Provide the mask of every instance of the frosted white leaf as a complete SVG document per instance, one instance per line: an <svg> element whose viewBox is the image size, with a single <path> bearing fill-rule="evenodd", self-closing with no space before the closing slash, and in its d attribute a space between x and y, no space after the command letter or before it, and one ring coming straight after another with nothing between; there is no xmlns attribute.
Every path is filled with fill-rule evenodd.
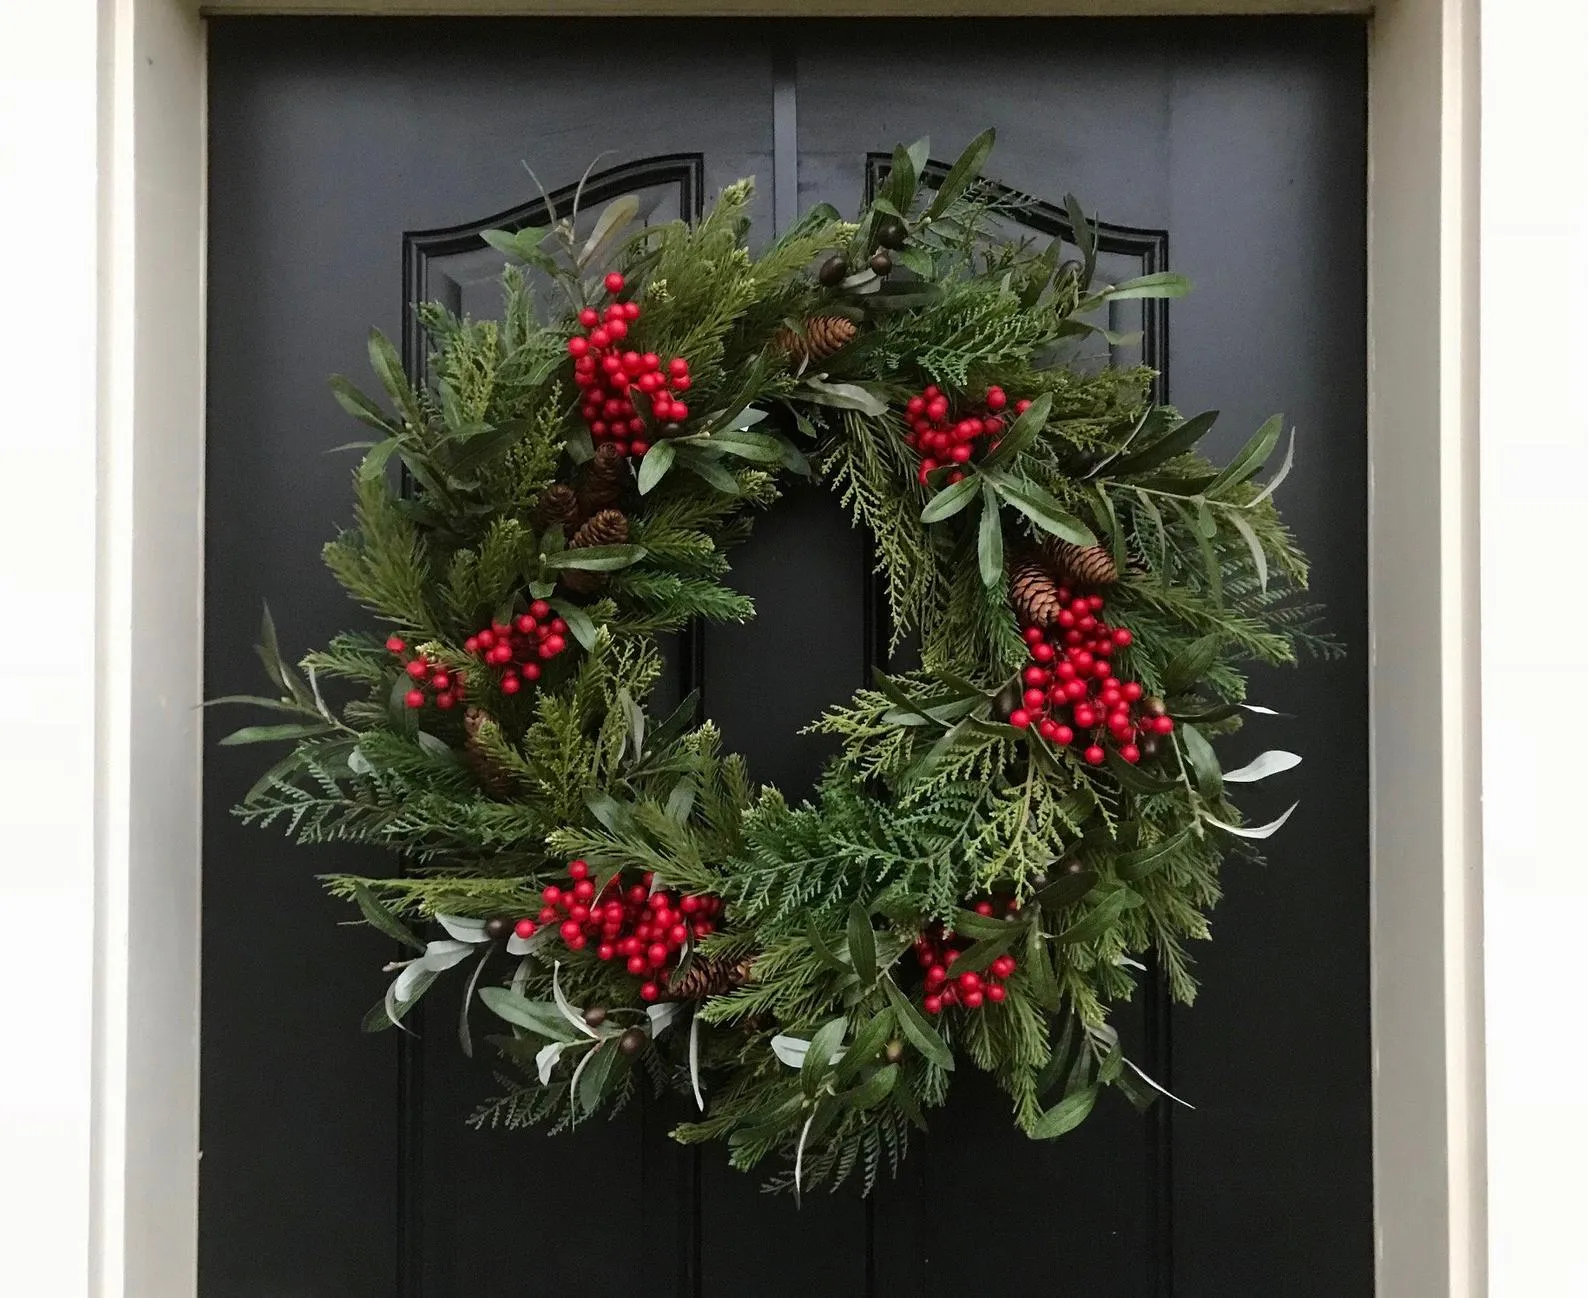
<svg viewBox="0 0 1588 1298"><path fill-rule="evenodd" d="M802 1187L802 1176L803 1154L807 1137L816 1115L814 1109L803 1125L800 1135L797 1150L795 1172L795 1194L797 1203Z"/></svg>
<svg viewBox="0 0 1588 1298"><path fill-rule="evenodd" d="M773 1037L770 1044L775 1056L787 1066L797 1069L801 1068L810 1045L809 1040L780 1034Z"/></svg>
<svg viewBox="0 0 1588 1298"><path fill-rule="evenodd" d="M583 1034L593 1039L599 1034L586 1022L582 1014L575 1010L560 987L560 962L554 964L553 981L554 1000L559 1010L570 1023Z"/></svg>
<svg viewBox="0 0 1588 1298"><path fill-rule="evenodd" d="M425 953L416 961L416 965L432 972L439 972L451 968L469 955L471 948L471 942L450 940L432 940L427 944Z"/></svg>
<svg viewBox="0 0 1588 1298"><path fill-rule="evenodd" d="M1280 716L1282 714L1273 709L1269 708L1265 706L1243 703L1239 705L1243 710L1257 714L1272 716Z"/></svg>
<svg viewBox="0 0 1588 1298"><path fill-rule="evenodd" d="M1234 826L1218 820L1204 812L1202 817L1206 822L1237 836L1248 839L1267 839L1281 828L1299 805L1298 801L1292 804L1282 815L1265 825L1253 827Z"/></svg>
<svg viewBox="0 0 1588 1298"><path fill-rule="evenodd" d="M706 1108L703 1097L700 1075L700 1037L701 1023L698 1013L692 1017L688 1050L688 1058L692 1090L699 1109L703 1114Z"/></svg>
<svg viewBox="0 0 1588 1298"><path fill-rule="evenodd" d="M410 1004L418 998L436 977L436 971L425 967L424 961L420 958L404 967L392 984L390 991L391 999L401 1004Z"/></svg>
<svg viewBox="0 0 1588 1298"><path fill-rule="evenodd" d="M659 1002L647 1006L646 1013L650 1023L650 1033L653 1038L657 1037L669 1027L682 1009L680 1002Z"/></svg>
<svg viewBox="0 0 1588 1298"><path fill-rule="evenodd" d="M1121 954L1114 960L1117 966L1130 968L1144 972L1146 971L1146 966L1140 962L1128 956Z"/></svg>
<svg viewBox="0 0 1588 1298"><path fill-rule="evenodd" d="M1134 1071L1142 1081L1168 1098L1185 1107L1194 1110L1195 1106L1175 1095L1146 1074L1143 1070L1132 1061L1127 1058L1123 1062Z"/></svg>
<svg viewBox="0 0 1588 1298"><path fill-rule="evenodd" d="M356 747L348 754L347 764L350 771L357 775L368 775L374 772L373 765L360 749Z"/></svg>
<svg viewBox="0 0 1588 1298"><path fill-rule="evenodd" d="M1289 770L1300 764L1302 759L1299 755L1281 750L1269 750L1262 753L1251 762L1237 770L1225 772L1223 778L1226 783L1244 783L1260 781L1270 775Z"/></svg>
<svg viewBox="0 0 1588 1298"><path fill-rule="evenodd" d="M482 920L437 913L436 919L452 938L472 944L488 941L485 931L485 922Z"/></svg>
<svg viewBox="0 0 1588 1298"><path fill-rule="evenodd" d="M544 1046L537 1052L535 1060L538 1079L542 1085L548 1084L553 1071L563 1049L572 1042L553 1042Z"/></svg>

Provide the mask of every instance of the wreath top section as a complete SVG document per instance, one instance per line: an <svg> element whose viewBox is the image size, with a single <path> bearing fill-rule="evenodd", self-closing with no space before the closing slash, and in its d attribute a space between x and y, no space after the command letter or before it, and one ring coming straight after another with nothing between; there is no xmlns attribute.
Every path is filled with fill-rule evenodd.
<svg viewBox="0 0 1588 1298"><path fill-rule="evenodd" d="M336 399L375 434L355 475L356 522L325 547L331 573L391 634L348 633L290 666L268 622L261 653L280 694L255 701L288 719L239 731L226 742L291 741L238 811L310 842L345 839L401 853L400 876L330 880L378 928L413 948L365 1026L399 1026L439 976L470 961L461 1040L488 1009L500 1049L525 1075L481 1120L562 1125L624 1102L643 1081L689 1093L703 1112L680 1139L726 1138L736 1166L783 1154L794 1188L864 1169L866 1185L945 1094L957 1057L995 1074L1028 1134L1055 1137L1083 1118L1103 1085L1151 1098L1106 1021L1151 954L1183 1000L1194 992L1184 942L1205 937L1222 855L1277 829L1244 825L1228 787L1286 770L1300 760L1280 751L1224 773L1212 743L1246 708L1242 662L1289 663L1299 648L1330 650L1292 598L1307 570L1272 501L1293 459L1256 484L1282 435L1276 417L1221 468L1197 452L1214 414L1185 417L1151 400L1152 372L1108 364L1110 303L1186 292L1173 272L1098 284L1098 230L1069 199L1070 242L1003 238L1026 201L979 179L991 131L945 170L928 171L926 142L896 149L879 192L855 222L822 205L759 251L749 242L749 181L729 186L700 222L638 227L638 200L620 197L586 227L571 212L539 227L486 235L510 260L500 321L464 320L433 304L417 308L433 351L417 384L379 332L369 342L385 405L337 377ZM840 744L812 799L798 805L753 782L690 702L659 718L644 706L661 668L656 636L700 619L743 620L754 610L730 582L729 552L787 474L821 477L875 538L895 637L918 645L918 667L878 681L814 722ZM352 695L333 707L322 688L335 679Z"/></svg>

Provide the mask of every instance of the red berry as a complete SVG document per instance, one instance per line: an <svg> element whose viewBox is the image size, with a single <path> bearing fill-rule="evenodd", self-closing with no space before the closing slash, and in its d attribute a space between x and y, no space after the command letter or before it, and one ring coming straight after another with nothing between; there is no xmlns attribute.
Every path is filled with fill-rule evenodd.
<svg viewBox="0 0 1588 1298"><path fill-rule="evenodd" d="M1084 758L1087 763L1094 765L1099 765L1103 763L1106 755L1103 748L1096 745L1092 745L1087 748L1084 753Z"/></svg>
<svg viewBox="0 0 1588 1298"><path fill-rule="evenodd" d="M549 885L543 888L542 893L543 900L550 905L554 905L558 904L562 897L562 891L557 885Z"/></svg>
<svg viewBox="0 0 1588 1298"><path fill-rule="evenodd" d="M593 330L589 336L589 344L599 348L604 348L608 346L612 339L608 326L603 325Z"/></svg>
<svg viewBox="0 0 1588 1298"><path fill-rule="evenodd" d="M603 961L610 961L616 956L616 947L610 942L601 942L597 948L597 958Z"/></svg>
<svg viewBox="0 0 1588 1298"><path fill-rule="evenodd" d="M565 942L570 942L581 935L581 929L580 924L571 918L562 922L559 928L559 933Z"/></svg>
<svg viewBox="0 0 1588 1298"><path fill-rule="evenodd" d="M1055 657L1055 652L1051 644L1044 643L1034 644L1032 651L1032 657L1038 662L1051 662Z"/></svg>
<svg viewBox="0 0 1588 1298"><path fill-rule="evenodd" d="M614 271L605 275L604 284L608 293L615 295L623 290L625 282L623 275L618 272Z"/></svg>
<svg viewBox="0 0 1588 1298"><path fill-rule="evenodd" d="M579 323L586 328L592 328L598 323L600 318L599 314L594 308L586 307L581 310L578 315Z"/></svg>
<svg viewBox="0 0 1588 1298"><path fill-rule="evenodd" d="M1161 735L1167 735L1175 729L1173 719L1165 715L1153 718L1151 722L1152 730Z"/></svg>
<svg viewBox="0 0 1588 1298"><path fill-rule="evenodd" d="M425 676L429 668L423 657L419 657L407 662L405 669L408 675L417 680Z"/></svg>
<svg viewBox="0 0 1588 1298"><path fill-rule="evenodd" d="M1016 963L1012 957L1007 955L1001 955L994 960L991 965L991 970L997 977L1006 979L1015 971Z"/></svg>
<svg viewBox="0 0 1588 1298"><path fill-rule="evenodd" d="M934 988L947 980L947 970L941 965L932 962L927 969L926 976L926 985L930 988ZM930 962L933 958L930 953L923 953L924 959Z"/></svg>
<svg viewBox="0 0 1588 1298"><path fill-rule="evenodd" d="M568 353L575 358L583 357L587 354L590 346L589 339L576 335L569 338L566 345Z"/></svg>
<svg viewBox="0 0 1588 1298"><path fill-rule="evenodd" d="M962 992L960 1000L966 1009L980 1009L984 1002L984 993L980 990Z"/></svg>
<svg viewBox="0 0 1588 1298"><path fill-rule="evenodd" d="M425 696L422 691L415 689L407 692L404 699L405 705L409 708L417 708L422 707L425 701Z"/></svg>
<svg viewBox="0 0 1588 1298"><path fill-rule="evenodd" d="M453 707L456 701L456 697L452 692L444 691L436 694L434 701L437 707L444 710Z"/></svg>
<svg viewBox="0 0 1588 1298"><path fill-rule="evenodd" d="M1120 758L1130 764L1140 763L1141 752L1138 746L1128 742L1120 748Z"/></svg>
<svg viewBox="0 0 1588 1298"><path fill-rule="evenodd" d="M640 975L646 973L649 967L644 956L637 954L633 954L626 959L626 968L631 975Z"/></svg>
<svg viewBox="0 0 1588 1298"><path fill-rule="evenodd" d="M505 674L499 684L500 691L507 695L513 695L520 691L522 684L520 677L515 674Z"/></svg>
<svg viewBox="0 0 1588 1298"><path fill-rule="evenodd" d="M1008 719L1010 725L1018 729L1026 729L1031 725L1032 719L1030 714L1024 707L1012 711Z"/></svg>
<svg viewBox="0 0 1588 1298"><path fill-rule="evenodd" d="M1054 737L1054 742L1062 746L1066 746L1073 742L1075 737L1074 732L1070 727L1063 725L1058 725Z"/></svg>
<svg viewBox="0 0 1588 1298"><path fill-rule="evenodd" d="M1032 403L1030 399L1021 399L1016 402L1015 407L1017 414L1023 413L1029 408Z"/></svg>
<svg viewBox="0 0 1588 1298"><path fill-rule="evenodd" d="M1043 718L1038 724L1038 730L1043 739L1049 742L1056 742L1059 728L1058 724L1048 718Z"/></svg>
<svg viewBox="0 0 1588 1298"><path fill-rule="evenodd" d="M985 405L992 410L998 410L1004 408L1007 403L1007 397L1002 388L995 385L986 390Z"/></svg>
<svg viewBox="0 0 1588 1298"><path fill-rule="evenodd" d="M548 636L540 645L540 656L544 658L551 658L562 652L565 647L565 640L560 636L553 634Z"/></svg>
<svg viewBox="0 0 1588 1298"><path fill-rule="evenodd" d="M405 643L399 636L393 635L386 640L386 648L393 653L402 653L406 647Z"/></svg>
<svg viewBox="0 0 1588 1298"><path fill-rule="evenodd" d="M1041 709L1046 701L1046 692L1039 688L1033 687L1024 691L1023 700L1028 710L1036 711Z"/></svg>
<svg viewBox="0 0 1588 1298"><path fill-rule="evenodd" d="M1121 695L1126 701L1135 702L1142 697L1143 689L1139 682L1130 681L1123 684L1120 688Z"/></svg>
<svg viewBox="0 0 1588 1298"><path fill-rule="evenodd" d="M1002 984L994 983L987 988L985 994L988 999L994 1002L1000 1002L1004 1001L1007 995L1006 990Z"/></svg>
<svg viewBox="0 0 1588 1298"><path fill-rule="evenodd" d="M646 954L648 963L654 967L660 967L665 963L669 954L668 948L664 944L654 943L648 947Z"/></svg>
<svg viewBox="0 0 1588 1298"><path fill-rule="evenodd" d="M656 982L648 981L641 985L639 992L641 999L648 1002L655 1002L660 997L660 987Z"/></svg>
<svg viewBox="0 0 1588 1298"><path fill-rule="evenodd" d="M682 946L687 940L689 936L689 930L686 925L678 923L671 926L668 935L670 941L676 946Z"/></svg>
<svg viewBox="0 0 1588 1298"><path fill-rule="evenodd" d="M690 370L689 362L684 357L674 357L668 363L667 368L669 373L677 378L688 374Z"/></svg>
<svg viewBox="0 0 1588 1298"><path fill-rule="evenodd" d="M515 935L521 939L529 939L537 930L537 926L534 920L527 917L518 920L514 927Z"/></svg>
<svg viewBox="0 0 1588 1298"><path fill-rule="evenodd" d="M689 895L682 898L679 905L679 909L685 914L693 914L701 908L701 900L698 896Z"/></svg>
<svg viewBox="0 0 1588 1298"><path fill-rule="evenodd" d="M576 859L568 865L568 872L571 879L578 880L583 880L589 877L589 865L584 859Z"/></svg>
<svg viewBox="0 0 1588 1298"><path fill-rule="evenodd" d="M1073 719L1076 726L1083 729L1089 729L1097 723L1097 718L1092 708L1084 705L1077 705L1073 711Z"/></svg>
<svg viewBox="0 0 1588 1298"><path fill-rule="evenodd" d="M609 320L603 327L611 340L621 340L627 335L628 327L625 319L618 318Z"/></svg>
<svg viewBox="0 0 1588 1298"><path fill-rule="evenodd" d="M941 1014L943 1007L943 997L936 995L927 995L923 1001L923 1006L927 1013L934 1015Z"/></svg>

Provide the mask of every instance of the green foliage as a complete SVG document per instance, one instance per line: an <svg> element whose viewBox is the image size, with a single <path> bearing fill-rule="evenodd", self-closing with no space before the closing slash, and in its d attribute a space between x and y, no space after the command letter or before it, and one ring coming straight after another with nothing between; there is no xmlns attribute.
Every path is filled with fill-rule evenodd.
<svg viewBox="0 0 1588 1298"><path fill-rule="evenodd" d="M1081 269L1003 234L1024 201L978 180L990 132L935 186L923 183L926 143L899 149L878 201L850 225L819 209L759 256L747 246L749 183L730 185L702 222L632 229L637 203L619 198L578 238L569 212L542 228L487 236L510 256L501 322L464 320L433 304L417 308L432 350L423 383L411 384L383 336L370 337L381 402L336 379L336 399L376 435L354 477L354 520L324 551L335 579L404 643L349 631L289 666L267 618L260 652L277 695L248 700L273 714L227 742L291 741L237 811L306 843L352 841L398 854L390 878L331 876L326 886L408 947L365 1027L389 1028L445 973L465 979L460 1041L470 1051L483 1024L504 1063L502 1096L475 1116L479 1125L566 1127L623 1108L643 1085L701 1097L705 1112L675 1133L681 1141L724 1140L736 1168L776 1160L773 1187L871 1186L945 1097L958 1063L995 1076L1021 1129L1044 1140L1073 1128L1110 1085L1138 1104L1153 1098L1106 1021L1151 958L1182 1002L1195 996L1190 944L1206 939L1225 852L1249 853L1275 826L1248 827L1228 798L1244 774L1220 772L1215 740L1241 724L1245 665L1335 652L1302 599L1307 566L1273 504L1294 459L1276 418L1221 469L1197 450L1212 420L1152 405L1147 371L1062 363L1109 300L1184 292L1177 276L1094 285L1095 234L1071 199ZM665 719L644 709L661 669L656 633L754 615L731 581L730 554L789 471L824 479L873 540L897 648L911 638L919 666L835 705L811 726L840 745L809 802L760 786L689 700ZM1178 727L1149 763L1097 765L1008 723L1027 650L1009 603L1007 563L1052 539L1107 547L1124 578L1109 593L1110 618L1134 633L1118 668L1159 696ZM564 486L583 502L595 483L566 340L611 267L644 310L631 345L691 362L690 425L569 523L542 508ZM600 880L724 899L724 925L692 935L665 999L646 1007L624 962L562 943L553 925L507 938L502 921L533 915L576 857ZM967 400L995 382L1033 402L958 484L917 474L904 403L930 383ZM540 662L532 686L509 694L470 637L551 599L570 650ZM933 1014L917 955L952 937L964 971L1015 961L997 1002ZM778 332L818 314L856 321L856 339L815 367L794 362ZM461 680L464 707L408 709L404 661L416 652ZM900 271L887 281L864 269L824 286L808 270L835 249L863 267L887 222ZM612 505L625 515L628 538L579 549L578 523ZM569 312L543 320L533 306L545 280Z"/></svg>

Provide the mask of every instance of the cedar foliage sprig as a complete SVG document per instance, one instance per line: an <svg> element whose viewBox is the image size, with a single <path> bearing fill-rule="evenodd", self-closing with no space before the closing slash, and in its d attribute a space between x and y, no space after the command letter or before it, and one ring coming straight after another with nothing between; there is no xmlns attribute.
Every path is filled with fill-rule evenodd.
<svg viewBox="0 0 1588 1298"><path fill-rule="evenodd" d="M799 1193L896 1169L926 1112L944 1102L958 1063L991 1073L1009 1096L1017 1125L1038 1139L1062 1135L1112 1086L1140 1105L1154 1098L1107 1022L1150 953L1179 1001L1195 996L1191 944L1206 939L1224 855L1272 832L1245 827L1208 741L1241 725L1246 665L1337 652L1302 599L1307 564L1273 505L1294 450L1258 485L1284 433L1272 420L1223 468L1196 449L1212 420L1152 404L1149 371L1078 363L1110 300L1179 295L1187 285L1167 272L1116 286L1096 282L1097 231L1070 199L1071 245L1009 237L1028 201L979 179L990 131L944 173L929 170L925 142L898 149L876 199L852 224L819 207L759 256L748 248L749 182L728 186L702 221L636 229L637 201L619 198L578 238L572 211L539 228L486 236L509 257L501 321L461 319L434 303L416 308L431 349L426 374L410 382L383 336L369 341L380 401L337 378L336 399L375 434L355 475L353 521L324 550L330 573L395 639L348 631L289 665L267 620L260 653L278 694L253 700L277 718L227 740L292 744L237 807L241 818L308 842L349 841L399 855L387 877L331 875L326 886L409 950L365 1027L395 1025L449 969L473 979L461 1031L467 1049L483 1020L494 1024L504 1094L475 1115L477 1124L561 1129L625 1106L643 1085L703 1099L706 1110L674 1133L685 1142L722 1139L736 1168L780 1160L770 1184ZM873 539L896 644L915 637L919 667L861 690L811 723L840 746L808 801L763 788L689 699L663 718L645 708L662 668L654 636L701 619L744 621L754 608L731 584L730 554L789 471L821 477ZM1097 766L1007 721L1027 648L1010 607L1006 556L1038 552L1053 538L1106 547L1123 579L1110 589L1110 615L1134 635L1119 659L1178 722L1151 762ZM568 547L593 507L584 473L593 451L567 355L575 316L606 284L644 304L639 346L690 361L692 414L604 492L617 543ZM724 926L690 939L678 973L648 1009L623 963L560 940L555 925L506 935L515 918L533 916L576 857L599 878L725 899ZM963 397L999 384L1034 403L942 509L951 474L918 475L904 401L929 383ZM925 935L950 931L965 939L964 968L1005 954L1017 963L997 1004L929 1017L913 952ZM470 642L549 600L578 649L542 661L534 688L512 693ZM403 658L417 652L459 684L465 709L409 708ZM785 344L816 316L855 323L842 346L813 357ZM570 309L545 319L535 307L535 281L548 278ZM882 245L895 272L861 269ZM809 268L835 254L843 281ZM996 895L1001 919L968 908ZM704 999L670 999L687 981Z"/></svg>

